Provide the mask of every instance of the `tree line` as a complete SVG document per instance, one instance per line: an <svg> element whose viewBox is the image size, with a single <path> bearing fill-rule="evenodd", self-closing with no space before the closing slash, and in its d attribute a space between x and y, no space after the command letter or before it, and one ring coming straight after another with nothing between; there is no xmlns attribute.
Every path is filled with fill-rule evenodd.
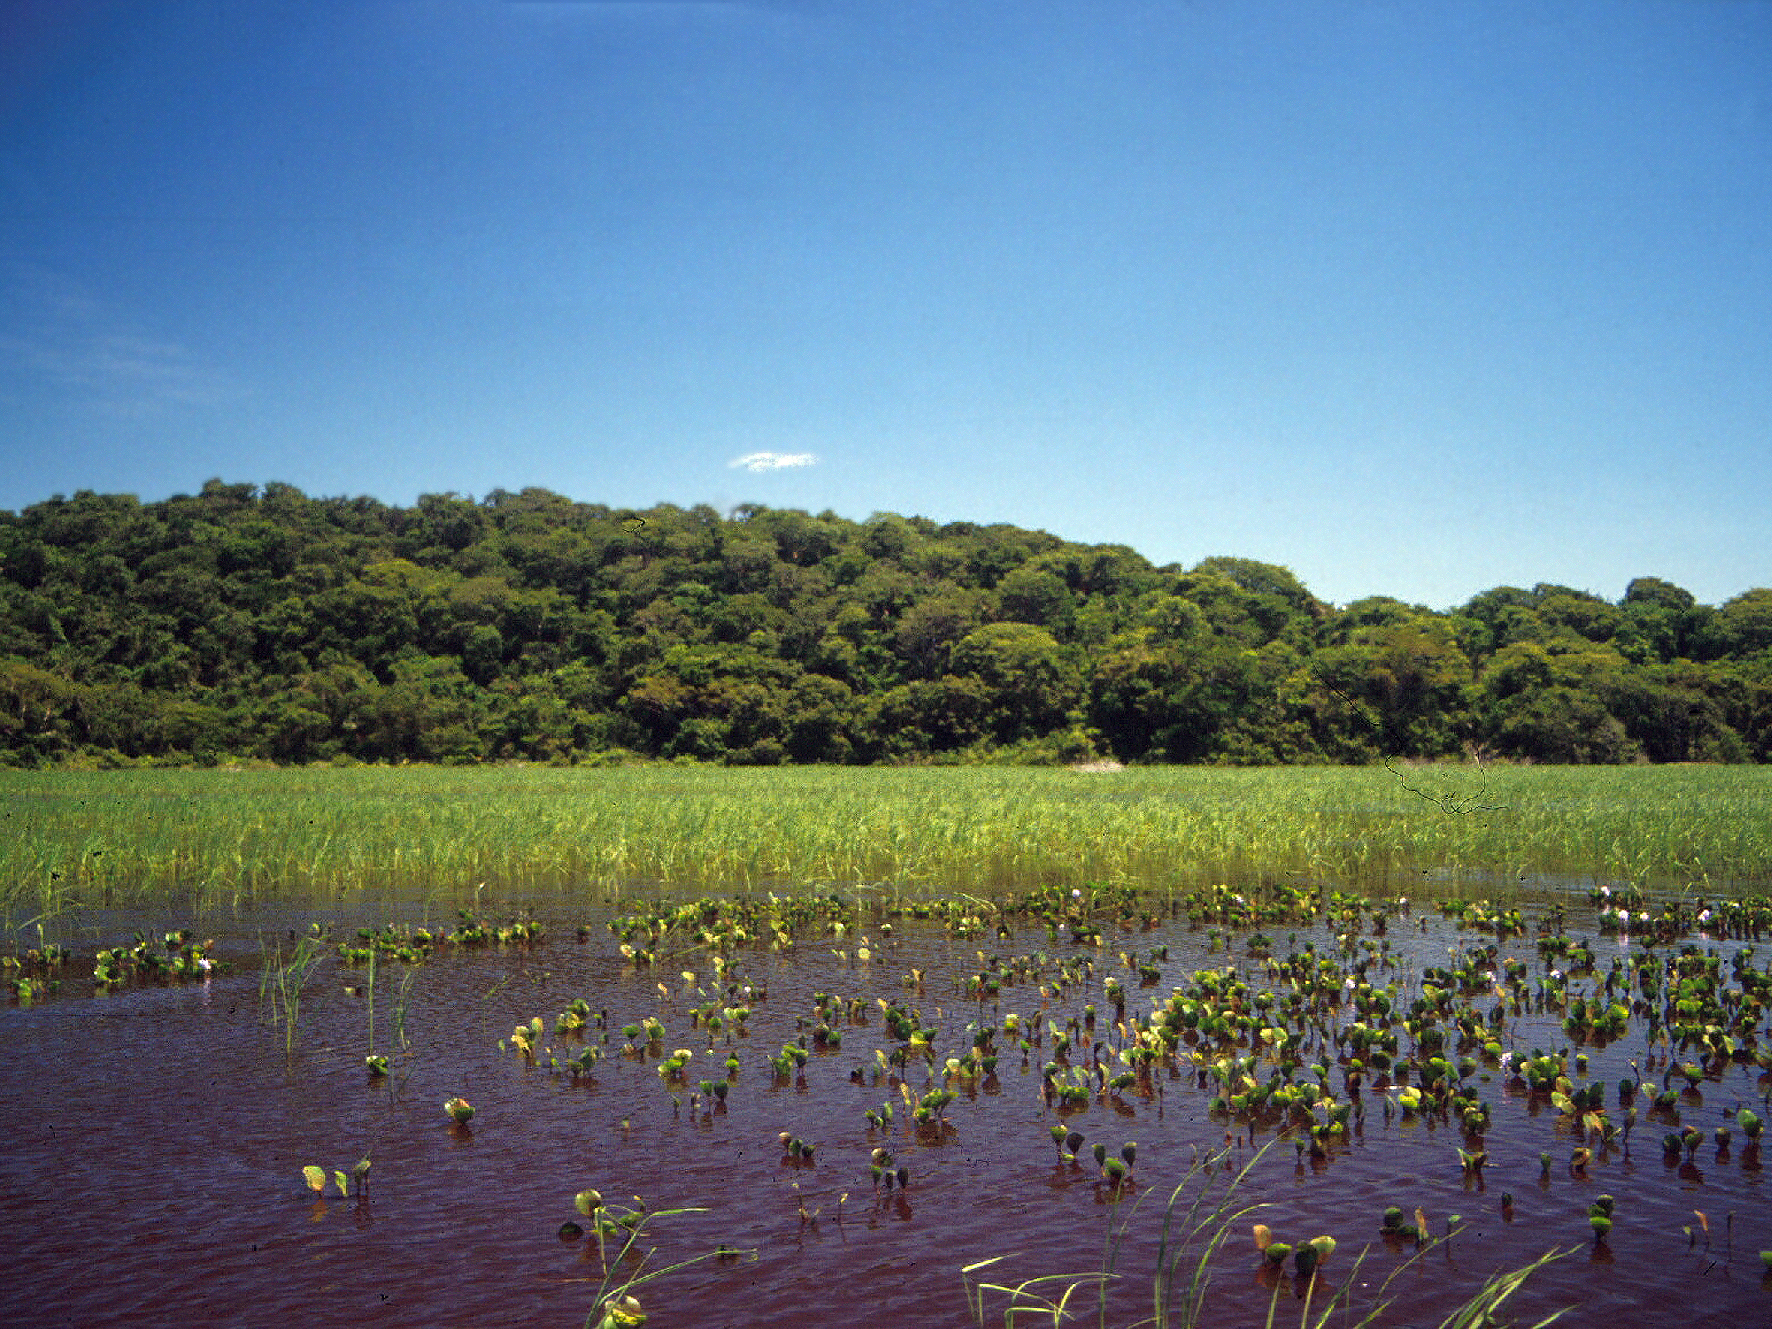
<svg viewBox="0 0 1772 1329"><path fill-rule="evenodd" d="M1564 763L1766 761L1772 754L1772 589L1753 588L1716 607L1655 576L1634 579L1617 602L1566 586L1496 587L1447 612L1375 595L1338 608L1320 601L1286 568L1235 556L1157 567L1127 546L1075 544L1038 530L878 514L865 521L758 506L626 509L579 503L543 489L423 495L413 507L211 480L197 493L154 502L84 491L0 515L0 759L14 764L268 761L605 761L639 756L747 764L959 761L1241 763L1343 763L1470 756Z"/></svg>

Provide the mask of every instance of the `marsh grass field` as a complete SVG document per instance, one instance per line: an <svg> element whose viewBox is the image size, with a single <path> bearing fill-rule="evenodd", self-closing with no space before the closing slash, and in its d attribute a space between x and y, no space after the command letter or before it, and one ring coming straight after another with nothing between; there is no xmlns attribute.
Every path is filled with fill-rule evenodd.
<svg viewBox="0 0 1772 1329"><path fill-rule="evenodd" d="M1552 875L1648 885L1699 884L1718 893L1772 879L1772 770L1743 766L1584 767L1136 768L1096 773L1047 768L725 768L653 766L615 768L381 767L0 773L0 893L13 920L95 905L177 904L196 913L271 900L334 899L480 885L499 891L548 887L610 900L638 887L721 892L872 884L993 894L1040 885L1131 883L1161 887L1241 874L1297 874L1356 887L1423 876L1431 886Z"/></svg>
<svg viewBox="0 0 1772 1329"><path fill-rule="evenodd" d="M381 767L0 773L0 867L15 1000L0 1016L0 1051L18 1068L0 1098L15 1131L0 1164L21 1246L0 1290L28 1323L92 1322L112 1300L64 1214L115 1210L122 1270L152 1318L239 1323L240 1308L302 1323L352 1323L392 1305L412 1322L612 1325L609 1290L654 1269L644 1300L680 1326L770 1325L819 1298L829 1324L995 1322L1176 1325L1287 1323L1430 1322L1491 1295L1486 1279L1533 1268L1530 1316L1581 1303L1568 1323L1622 1325L1678 1282L1699 1317L1759 1315L1772 1291L1758 1130L1772 1106L1767 974L1753 954L1772 927L1772 780L1762 768L785 769ZM663 1254L651 1265L605 1254L602 1225L657 1215ZM593 1235L554 1233L589 1184L654 1207L580 1205ZM1326 1280L1274 1253L1333 1238L1345 1243ZM1246 1175L1244 1190L1195 1210L1193 1195ZM534 1272L513 1312L512 1265ZM360 1156L373 1191L338 1170Z"/></svg>

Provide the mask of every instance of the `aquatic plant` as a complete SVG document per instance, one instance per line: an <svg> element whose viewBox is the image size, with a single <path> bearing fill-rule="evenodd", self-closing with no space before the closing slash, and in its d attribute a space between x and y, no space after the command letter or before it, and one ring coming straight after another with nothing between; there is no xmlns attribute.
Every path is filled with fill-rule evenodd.
<svg viewBox="0 0 1772 1329"><path fill-rule="evenodd" d="M940 770L792 766L769 772L769 798L755 798L757 772L660 766L607 770L499 767L381 770L0 772L6 794L29 787L0 849L0 879L13 902L47 892L49 905L102 884L119 903L176 894L200 906L413 882L488 882L494 887L596 883L613 895L632 881L665 881L681 889L728 882L750 891L769 881L935 884L989 892L1118 880L1161 880L1207 868L1229 873L1302 871L1354 881L1427 864L1514 864L1524 871L1572 870L1642 880L1645 875L1763 877L1768 869L1766 779L1757 767L1485 768L1490 800L1511 809L1506 817L1404 815L1417 796L1360 768L1137 767L1085 786L1070 771L1004 767ZM189 809L176 822L159 814L171 797ZM84 851L98 836L114 848L98 861Z"/></svg>
<svg viewBox="0 0 1772 1329"><path fill-rule="evenodd" d="M317 1197L322 1197L329 1183L335 1186L341 1198L349 1198L351 1194L351 1179L356 1181L359 1201L367 1194L367 1180L371 1165L370 1157L365 1156L353 1168L349 1176L342 1169L333 1169L329 1174L327 1170L317 1165L304 1166L302 1173L305 1184Z"/></svg>
<svg viewBox="0 0 1772 1329"><path fill-rule="evenodd" d="M1244 958L1242 945L1224 948L1225 972L1211 981L1186 974L1175 974L1176 996L1170 1001L1159 998L1145 1015L1136 1014L1125 1029L1102 1030L1106 1041L1092 1046L1090 1037L1078 1035L1074 1017L1094 978L1088 975L1082 960L1093 960L1100 965L1111 964L1107 947L1068 958L980 955L980 968L1000 972L1005 990L1023 984L1026 1002L1033 1002L1032 987L1041 988L1039 1020L1027 1022L1044 1051L1048 1030L1031 1026L1046 1024L1046 1008L1053 1008L1054 1039L1061 1035L1070 1046L1068 1056L1076 1065L1058 1066L1066 1091L1079 1090L1086 1104L1092 1090L1138 1087L1138 1094L1128 1092L1124 1102L1097 1102L1104 1121L1108 1111L1129 1117L1162 1118L1160 1096L1168 1084L1168 1112L1172 1121L1190 1107L1197 1111L1208 1095L1202 1092L1196 1100L1192 1092L1196 1074L1203 1086L1218 1074L1217 1063L1223 1061L1226 1069L1220 1086L1231 1091L1221 1096L1228 1115L1212 1132L1222 1128L1228 1141L1232 1134L1256 1140L1256 1133L1286 1133L1316 1155L1329 1158L1335 1149L1336 1121L1323 1119L1335 1113L1358 1113L1368 1104L1377 1110L1382 1096L1417 1084L1421 1114L1430 1118L1417 1133L1418 1140L1445 1139L1435 1134L1442 1121L1454 1128L1461 1126L1473 1137L1487 1124L1488 1109L1475 1098L1475 1087L1460 1084L1464 1049L1495 1043L1497 1082L1508 1078L1514 1062L1502 1060L1509 1042L1523 1046L1547 1030L1552 1038L1561 1017L1552 1007L1535 1012L1528 993L1523 1012L1507 993L1511 981L1501 976L1508 971L1498 956L1479 970L1474 948L1447 960L1444 983L1437 976L1420 989L1409 969L1414 962L1400 954L1393 959L1376 945L1368 948L1356 925L1335 921L1340 955L1326 949L1319 955L1313 946L1305 946L1301 955L1297 939L1277 945L1271 964L1252 965ZM1568 1078L1553 1072L1548 1079L1541 1078L1529 1109L1544 1133L1568 1149L1573 1135L1601 1161L1593 1167L1597 1177L1608 1156L1601 1138L1592 1135L1591 1110L1584 1105L1594 1087L1560 1083ZM1754 1049L1725 1055L1720 1035L1693 1034L1691 1043L1682 1044L1673 1024L1668 1026L1665 1045L1673 1058L1689 1065L1701 1062L1708 1075L1722 1075L1722 1068L1732 1063L1740 1070L1757 1058ZM1672 1017L1678 995L1679 958L1664 950L1643 957L1640 953L1626 952L1631 964L1622 968L1619 982L1626 995L1638 985L1639 958L1665 974L1666 1002L1644 1003ZM656 950L660 962L657 974L672 974L682 961L677 957L702 944L692 926L676 924L668 935L657 936L640 944ZM947 1076L969 1077L984 1060L970 1061L972 1050L951 1058L936 1053L932 1062L936 1086ZM1385 1083L1378 1060L1384 1056L1383 1038L1402 1034L1405 1049L1395 1057L1398 1077L1408 1077L1400 1086ZM1424 1056L1415 1027L1436 1021L1443 1030L1442 1057ZM1744 1001L1738 1011L1723 1003L1724 1016L1739 1026L1764 1005L1750 999L1767 990L1761 987L1743 987ZM1193 907L1218 907L1216 894L1198 893L1204 903L1195 906L1195 893L1177 889L1169 897L1174 901L1174 918ZM1602 1083L1613 1082L1614 1062L1622 1057L1622 1047L1605 1056L1596 1045L1593 1054L1595 1072L1604 1076ZM1081 1135L1067 1156L1064 1145L1071 1133L1062 1124L1050 1128L1057 1157L1074 1159L1084 1148ZM1017 930L1024 925L1024 916L1014 912L1012 900L995 913L983 911L987 929L1001 920ZM1469 1176L1472 1159L1487 1157L1482 1139L1464 1138L1458 1153ZM947 1089L960 1089L959 1106L951 1112L963 1127L967 1121L969 1085L953 1078L944 1081ZM721 1013L713 1017L731 1024L724 1012L735 1008L724 1005L739 998L709 988L706 1007ZM935 926L965 926L965 919L979 911L971 906L950 913L935 911ZM1545 1054L1553 1066L1571 1064L1580 1069L1579 1039L1559 1058L1558 1054ZM1112 1146L1097 1146L1097 1164L1104 1181L1116 1181L1110 1167ZM1488 1012L1487 981L1467 986L1463 974L1480 978L1493 972L1496 1008ZM1174 1141L1168 1127L1149 1119L1141 1129L1156 1129L1168 1144L1158 1142L1160 1161ZM874 1081L889 1073L905 1078L906 1068L901 1058L889 1069L883 1055ZM891 1103L870 1115L868 1124L878 1130L890 1120ZM695 1027L709 1030L708 1054L711 1063L718 1060L713 1051L715 1028L704 1014ZM1106 1207L1118 1202L1106 1186L1094 1188L1094 1199ZM717 954L687 962L705 978ZM1571 1011L1584 994L1571 984L1563 996L1568 1004L1562 1009ZM1114 1069L1114 1059L1123 1059L1133 1080L1103 1074ZM897 887L880 887L877 902L880 910L894 907L885 897L897 893ZM770 945L769 933L760 934L753 942L721 942L729 947ZM1496 1115L1510 1112L1519 1102L1497 1094ZM1145 891L1131 897L1140 906L1153 899L1162 907L1162 894ZM841 999L820 1013L823 1020L840 1019ZM1369 1025L1359 1036L1351 1032L1350 1018L1359 1015ZM1266 907L1255 887L1248 887L1249 908ZM1685 1131L1675 1135L1675 1152L1693 1147ZM697 1086L704 1100L712 1096L715 1080L704 1080ZM920 1034L927 1023L920 1015L910 1022L912 1038ZM1354 1076L1370 1083L1363 1100L1355 1094ZM794 923L800 929L803 951L812 949L807 943L811 930L804 923ZM931 990L946 983L942 971L931 968ZM1707 1120L1699 1133L1705 1142L1718 1137ZM1112 915L1100 920L1105 935L1113 937ZM1391 1003L1395 1019L1378 1014L1381 1002ZM774 916L789 928L789 910L784 906ZM670 1010L683 1010L678 994L667 997ZM1401 932L1402 916L1392 912L1392 932ZM1509 1157L1519 1158L1519 1144L1510 1136ZM1076 1180L1055 1175L1052 1181L1055 1189ZM982 1026L991 1008L982 1007L974 1024ZM1411 1007L1418 1000L1435 1003L1417 1013ZM1553 1131L1551 1114L1542 1110L1554 1103L1558 1108ZM852 1047L862 1043L864 1035L851 1030ZM921 1091L914 1091L908 1103L913 1114ZM655 975L646 975L635 987L647 988ZM1099 1138L1115 1127L1092 1126ZM1667 1068L1667 1061L1655 1063L1652 1076ZM1335 902L1338 911L1356 907L1351 902ZM787 1052L788 1066L798 1066L798 1056ZM1130 1187L1123 1202L1121 1212L1133 1202ZM1350 1095L1331 1106L1346 1085ZM913 1060L907 1075L916 1083L916 1068ZM1282 957L1286 945L1292 945L1294 957ZM1598 975L1584 980L1597 988L1600 982ZM899 1185L896 1168L891 1169L893 1188ZM1303 1247L1294 1243L1294 1266ZM1313 903L1312 919L1325 916ZM565 1067L577 1074L575 1057ZM1103 1000L1100 1018L1104 1021L1108 1003ZM1436 1168L1450 1163L1441 1154ZM871 1072L876 1064L871 1058L865 1064ZM815 1106L822 1094L806 1100ZM1708 1014L1698 1017L1700 1024L1712 1018ZM1371 1144L1376 1125L1368 1126ZM1226 908L1244 908L1233 900ZM678 1035L696 1043L696 1035ZM1535 1013L1540 1030L1531 1027ZM1652 1046L1663 1046L1652 1034ZM633 982L630 971L622 981ZM637 1033L645 1032L642 1026L633 1026ZM385 971L377 976L385 985ZM1529 1143L1523 1159L1530 1159ZM1357 1045L1362 1055L1351 1055ZM728 951L737 961L737 949ZM1011 1023L1002 1019L1005 1032Z"/></svg>
<svg viewBox="0 0 1772 1329"><path fill-rule="evenodd" d="M217 966L209 957L214 940L196 941L189 929L179 929L168 933L136 931L132 944L99 949L94 956L93 978L96 989L112 991L131 981L185 981L209 976ZM6 968L33 971L52 985L60 981L52 977L66 962L66 949L53 943L28 951L22 962L14 956ZM11 981L27 985L19 989L22 995L40 994L39 983L22 976Z"/></svg>
<svg viewBox="0 0 1772 1329"><path fill-rule="evenodd" d="M1170 1194L1159 1225L1151 1314L1137 1322L1152 1329L1206 1329L1205 1297L1215 1257L1241 1222L1261 1206L1241 1204L1235 1197L1272 1142L1268 1143L1233 1172L1227 1150L1197 1159ZM994 1256L965 1265L960 1272L973 1319L985 1329L987 1291L1008 1298L1004 1324L1012 1326L1028 1315L1057 1325L1074 1314L1069 1303L1083 1287L1096 1287L1101 1324L1108 1323L1106 1288L1119 1277L1116 1261L1139 1212L1143 1196L1115 1220L1116 1206L1111 1207L1103 1260L1099 1269L1067 1274L1046 1274L1021 1282L975 1282L978 1272L1001 1265L1015 1255ZM1264 1264L1278 1265L1290 1255L1302 1286L1301 1329L1328 1329L1333 1324L1372 1329L1388 1309L1390 1284L1432 1247L1427 1241L1367 1295L1369 1304L1358 1320L1352 1318L1355 1289L1366 1287L1358 1275L1366 1255L1361 1255L1340 1285L1318 1305L1316 1271L1336 1251L1336 1239L1326 1234L1296 1245L1277 1241L1268 1225L1255 1224L1252 1230ZM1499 1322L1494 1316L1532 1275L1569 1252L1552 1251L1522 1268L1494 1276L1441 1323L1441 1329L1481 1329ZM1272 1328L1278 1306L1279 1285L1277 1281L1267 1323ZM1531 1327L1543 1329L1562 1315L1559 1311Z"/></svg>
<svg viewBox="0 0 1772 1329"><path fill-rule="evenodd" d="M293 1055L303 989L322 959L321 939L315 931L299 938L289 958L285 961L280 944L273 953L261 951L263 958L260 986L260 1006L266 1022L283 1032L286 1055Z"/></svg>
<svg viewBox="0 0 1772 1329"><path fill-rule="evenodd" d="M1602 1193L1590 1206L1588 1212L1590 1224L1597 1244L1605 1242L1612 1229L1615 1203L1612 1196Z"/></svg>
<svg viewBox="0 0 1772 1329"><path fill-rule="evenodd" d="M1159 1226L1153 1289L1152 1323L1158 1329L1166 1329L1174 1315L1182 1326L1197 1325L1204 1304L1211 1261L1228 1237L1234 1225L1257 1207L1238 1203L1237 1192L1272 1143L1258 1151L1235 1174L1219 1168L1228 1162L1229 1150L1195 1161L1170 1193ZM1138 1212L1137 1202L1120 1226L1122 1239ZM1214 1176L1223 1176L1222 1184L1215 1185Z"/></svg>
<svg viewBox="0 0 1772 1329"><path fill-rule="evenodd" d="M1104 1284L1111 1275L1104 1273L1054 1274L1037 1275L1015 1284L974 1281L974 1275L1015 1257L1011 1255L997 1255L962 1266L961 1275L970 1310L982 1329L985 1323L985 1292L1007 1295L1009 1303L1004 1315L1005 1326L1012 1328L1018 1318L1028 1315L1050 1316L1054 1329L1070 1317L1069 1303L1079 1290L1089 1284ZM1056 1298L1045 1296L1033 1289L1064 1285Z"/></svg>
<svg viewBox="0 0 1772 1329"><path fill-rule="evenodd" d="M919 1128L926 1130L945 1131L953 1129L945 1116L945 1110L954 1100L955 1094L949 1090L937 1088L929 1091L921 1098L913 1112L913 1119Z"/></svg>
<svg viewBox="0 0 1772 1329"><path fill-rule="evenodd" d="M632 1206L609 1205L597 1189L587 1189L574 1196L574 1208L593 1222L603 1276L593 1298L593 1308L585 1329L632 1329L648 1319L635 1290L675 1272L710 1259L725 1260L745 1255L756 1258L756 1250L740 1251L725 1245L656 1270L646 1268L657 1248L639 1249L651 1224L685 1214L708 1212L704 1207L652 1209L637 1195ZM620 1243L611 1255L610 1241L619 1238Z"/></svg>
<svg viewBox="0 0 1772 1329"><path fill-rule="evenodd" d="M1294 1264L1297 1275L1302 1279L1310 1279L1318 1268L1327 1261L1337 1247L1334 1237L1324 1234L1299 1245L1294 1252Z"/></svg>

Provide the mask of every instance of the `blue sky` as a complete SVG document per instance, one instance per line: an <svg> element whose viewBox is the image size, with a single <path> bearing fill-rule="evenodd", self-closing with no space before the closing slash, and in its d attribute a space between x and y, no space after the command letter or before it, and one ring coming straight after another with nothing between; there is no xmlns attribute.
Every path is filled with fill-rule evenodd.
<svg viewBox="0 0 1772 1329"><path fill-rule="evenodd" d="M1715 604L1772 575L1772 3L941 3L228 2L0 0L0 509L83 488L161 498L218 477L409 503L420 493L543 486L589 502L784 506L1020 523L1078 540L1125 542L1159 563L1230 554L1287 564L1326 600L1385 594L1445 608L1495 584L1569 583L1615 599L1634 575L1662 575ZM757 471L734 463L759 453L801 462Z"/></svg>

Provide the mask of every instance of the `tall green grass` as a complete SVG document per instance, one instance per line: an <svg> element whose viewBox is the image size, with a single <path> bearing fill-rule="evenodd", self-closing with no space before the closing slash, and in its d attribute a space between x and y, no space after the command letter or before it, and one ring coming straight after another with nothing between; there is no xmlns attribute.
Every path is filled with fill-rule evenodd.
<svg viewBox="0 0 1772 1329"><path fill-rule="evenodd" d="M1149 1274L1153 1313L1132 1323L1129 1329L1201 1329L1216 1322L1207 1305L1208 1285L1226 1250L1251 1233L1244 1220L1269 1205L1241 1201L1243 1185L1275 1142L1271 1140L1233 1172L1228 1149L1196 1160L1169 1193L1159 1221L1154 1270ZM1015 1283L986 1281L980 1275L1018 1257L1003 1254L972 1262L960 1270L970 1316L983 1329L999 1305L1009 1329L1026 1319L1058 1326L1072 1318L1085 1318L1070 1306L1095 1292L1098 1329L1109 1329L1109 1286L1120 1280L1143 1281L1120 1270L1124 1245L1140 1226L1139 1209L1154 1192L1146 1190L1129 1204L1123 1217L1117 1199L1108 1205L1104 1249L1098 1270L1038 1274ZM1389 1287L1405 1270L1452 1237L1427 1241L1382 1279L1360 1277L1369 1249L1354 1257L1350 1268L1329 1270L1322 1280L1310 1280L1301 1295L1298 1329L1372 1329L1384 1321L1393 1299ZM1496 1314L1540 1269L1572 1252L1551 1250L1524 1267L1495 1273L1441 1321L1438 1329L1483 1329L1503 1323ZM1281 1282L1276 1269L1265 1328L1286 1322L1279 1317ZM1544 1329L1567 1313L1565 1308L1537 1321L1531 1329Z"/></svg>
<svg viewBox="0 0 1772 1329"><path fill-rule="evenodd" d="M1425 872L1454 881L1462 874L1569 873L1641 883L1697 881L1719 892L1772 878L1772 770L1756 767L1136 768L1100 774L1033 768L859 769L855 768L736 769L649 766L610 769L374 767L340 769L0 772L0 898L14 918L83 904L185 901L200 909L278 897L302 899L366 892L550 886L619 889L646 882L688 890L871 884L993 892L1046 883L1125 881L1162 885L1217 875L1301 873L1358 886Z"/></svg>

